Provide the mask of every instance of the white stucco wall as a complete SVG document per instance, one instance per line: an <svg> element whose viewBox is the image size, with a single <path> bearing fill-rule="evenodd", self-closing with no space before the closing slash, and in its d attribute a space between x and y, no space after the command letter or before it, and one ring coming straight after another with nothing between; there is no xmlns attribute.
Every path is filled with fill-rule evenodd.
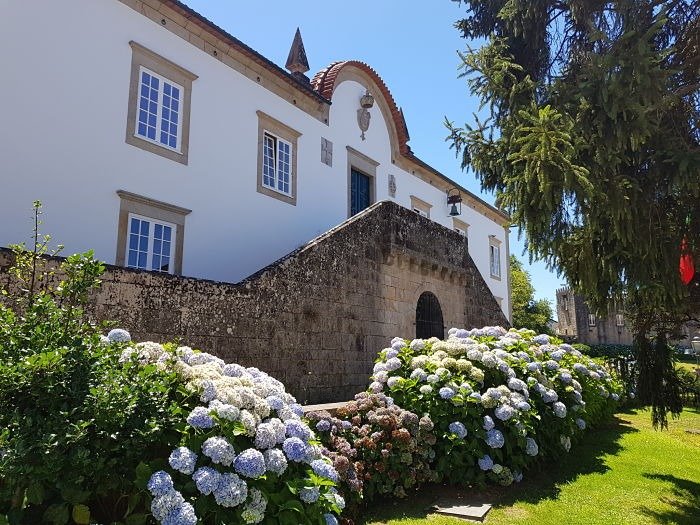
<svg viewBox="0 0 700 525"><path fill-rule="evenodd" d="M183 275L236 282L348 218L347 144L377 162L377 199L388 199L388 174L395 174L397 185L396 202L409 207L411 194L433 204L430 218L452 229L444 192L392 164L388 128L376 103L366 141L362 141L356 119L358 101L365 88L354 81L343 82L335 89L328 126L116 0L35 0L31 2L0 1L0 72L0 98L4 103L0 140L0 247L28 238L32 200L44 202L43 230L65 245L67 253L92 249L97 257L111 263L115 261L120 200L115 191L120 189L193 210L186 218L183 264ZM199 76L193 83L188 165L183 165L125 143L125 135L132 54L131 39ZM298 140L297 206L293 206L257 192L258 109L302 133ZM469 224L469 250L475 262L495 296L503 298L502 309L509 315L505 229L465 204L460 219ZM502 239L502 281L489 278L488 235ZM333 141L333 168L324 165L320 160L320 137Z"/></svg>

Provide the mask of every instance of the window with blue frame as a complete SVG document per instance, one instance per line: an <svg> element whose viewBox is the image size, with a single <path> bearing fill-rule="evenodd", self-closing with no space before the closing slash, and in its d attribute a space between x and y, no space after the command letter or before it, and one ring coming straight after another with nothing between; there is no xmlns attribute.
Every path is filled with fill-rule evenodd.
<svg viewBox="0 0 700 525"><path fill-rule="evenodd" d="M136 215L129 214L129 228L127 237L126 262L126 267L166 273L173 273L174 268L172 261L174 251L175 233L176 225Z"/></svg>
<svg viewBox="0 0 700 525"><path fill-rule="evenodd" d="M180 128L183 88L177 84L141 66L140 74L138 112L136 122L136 135L147 140L176 151L180 151L181 141L181 135Z"/></svg>

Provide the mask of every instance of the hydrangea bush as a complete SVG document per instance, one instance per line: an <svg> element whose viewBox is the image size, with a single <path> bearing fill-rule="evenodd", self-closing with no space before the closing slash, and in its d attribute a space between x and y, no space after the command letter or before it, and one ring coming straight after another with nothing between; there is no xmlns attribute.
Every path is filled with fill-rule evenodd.
<svg viewBox="0 0 700 525"><path fill-rule="evenodd" d="M367 503L380 494L401 498L407 496L407 490L416 489L423 483L436 477L429 466L435 456L432 446L435 442L432 422L428 416L421 417L394 404L392 399L382 394L371 394L363 392L355 396L355 400L338 409L335 416L323 411L308 414L336 470L340 475L340 491L356 510L361 498Z"/></svg>
<svg viewBox="0 0 700 525"><path fill-rule="evenodd" d="M567 453L585 429L613 412L622 391L621 384L603 368L570 346L546 335L536 335L533 331L487 327L473 330L451 329L447 340L432 339L407 341L399 338L392 340L391 347L383 350L375 364L370 391L390 395L398 405L407 407L419 414L428 414L434 423L437 437L435 467L441 479L462 483L496 482L505 485L520 481L527 466L539 458Z"/></svg>
<svg viewBox="0 0 700 525"><path fill-rule="evenodd" d="M344 508L344 501L335 488L339 475L310 428L302 419L302 408L285 389L283 384L260 370L228 363L208 353L197 352L188 347L179 347L173 350L152 341L126 347L121 356L122 362L136 362L174 371L181 380L185 389L198 395L200 404L183 416L181 444L169 454L167 467L152 474L146 486L153 497L151 507L154 518L164 525L193 525L199 523L294 524L338 524L337 516Z"/></svg>

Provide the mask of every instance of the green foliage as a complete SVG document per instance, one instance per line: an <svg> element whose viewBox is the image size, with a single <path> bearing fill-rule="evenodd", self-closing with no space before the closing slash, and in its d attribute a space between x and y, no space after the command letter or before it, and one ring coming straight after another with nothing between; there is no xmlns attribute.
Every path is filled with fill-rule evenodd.
<svg viewBox="0 0 700 525"><path fill-rule="evenodd" d="M513 325L518 327L531 329L537 333L553 335L548 323L552 318L552 310L549 301L543 299L535 301L534 296L534 290L529 273L524 269L522 264L516 257L511 255L510 259L511 293Z"/></svg>
<svg viewBox="0 0 700 525"><path fill-rule="evenodd" d="M0 515L6 515L10 523L85 523L89 521L136 523L134 516L145 516L145 483L134 483L136 468L140 462L159 457L180 438L175 425L181 421L182 407L190 394L179 391L175 375L158 369L119 362L120 345L103 343L99 335L101 327L91 323L84 309L91 293L98 287L104 266L89 253L69 256L61 262L45 256L57 254L48 250L49 237L38 235L40 204L35 203L35 245L28 251L23 245L13 246L14 262L10 269L12 278L0 298L0 493Z"/></svg>
<svg viewBox="0 0 700 525"><path fill-rule="evenodd" d="M700 251L700 73L697 43L700 32L700 3L695 0L618 0L606 2L544 0L536 3L517 0L464 1L469 15L456 24L465 38L487 39L483 48L462 54L462 68L472 94L479 97L490 118L460 128L448 121L450 143L462 157L462 168L471 167L485 190L496 191L498 203L510 213L514 222L524 231L531 254L562 273L577 293L583 294L596 311L604 311L612 298L624 294L635 315L631 317L641 350L652 352L651 334L668 334L685 319L684 314L700 310L700 292L691 293L678 278L678 262L683 238L692 254ZM657 380L642 385L655 400L652 390L658 390L664 377L649 375ZM664 424L666 410L655 405L655 422Z"/></svg>
<svg viewBox="0 0 700 525"><path fill-rule="evenodd" d="M419 416L394 404L389 404L389 398L382 394L360 393L355 396L355 400L338 409L333 417L327 412L312 412L306 416L315 424L319 438L328 452L340 477L340 490L349 506L346 510L346 514L356 515L360 510L360 503L366 504L381 496L404 498L409 494L413 494L424 483L434 479L435 474L430 465L435 455L432 446L436 439L432 432L433 424L428 416Z"/></svg>
<svg viewBox="0 0 700 525"><path fill-rule="evenodd" d="M400 406L409 407L418 414L430 415L436 436L434 468L442 480L452 483L479 484L490 482L508 485L538 459L557 458L582 436L582 427L595 426L613 413L622 390L620 383L588 358L582 357L567 345L560 347L556 340L525 329L508 331L494 327L462 333L462 337L441 341L435 338L403 343L396 358L387 357L387 353L396 351L396 346L380 353L371 390L382 390ZM498 468L484 468L477 463L488 456ZM463 425L466 432L462 437L455 430L455 423ZM534 440L540 449L534 453L527 439ZM386 378L381 375L382 366L391 370ZM488 441L500 432L502 442Z"/></svg>

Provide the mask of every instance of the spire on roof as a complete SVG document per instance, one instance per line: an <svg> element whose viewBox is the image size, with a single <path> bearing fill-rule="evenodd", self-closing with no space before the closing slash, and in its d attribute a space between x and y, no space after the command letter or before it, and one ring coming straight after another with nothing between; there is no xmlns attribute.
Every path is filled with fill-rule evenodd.
<svg viewBox="0 0 700 525"><path fill-rule="evenodd" d="M299 27L297 28L289 54L285 66L297 79L309 82L309 79L303 74L310 70Z"/></svg>

